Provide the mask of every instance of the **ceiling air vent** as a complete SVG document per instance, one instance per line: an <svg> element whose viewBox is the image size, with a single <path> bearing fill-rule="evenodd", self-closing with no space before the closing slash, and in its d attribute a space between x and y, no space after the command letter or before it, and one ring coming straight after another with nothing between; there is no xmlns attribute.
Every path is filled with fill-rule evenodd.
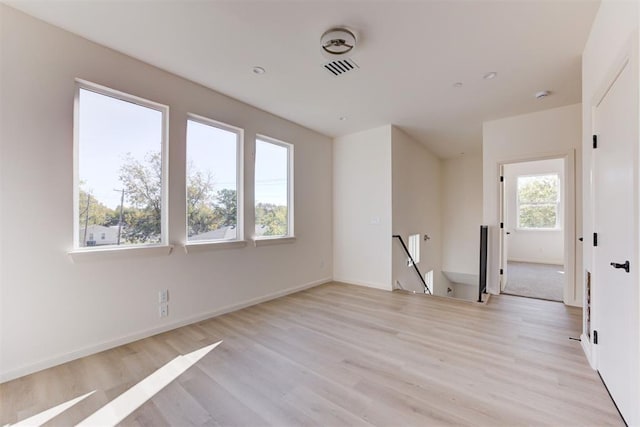
<svg viewBox="0 0 640 427"><path fill-rule="evenodd" d="M344 58L346 59L335 60L327 63L322 66L334 76L339 76L345 74L349 72L355 71L359 68L357 64L351 59Z"/></svg>

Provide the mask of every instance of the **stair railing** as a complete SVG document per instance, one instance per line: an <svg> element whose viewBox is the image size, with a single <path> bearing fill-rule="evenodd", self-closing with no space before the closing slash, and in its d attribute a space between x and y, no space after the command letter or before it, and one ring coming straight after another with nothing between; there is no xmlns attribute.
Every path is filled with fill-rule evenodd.
<svg viewBox="0 0 640 427"><path fill-rule="evenodd" d="M487 283L487 258L488 236L488 225L480 225L480 245L479 268L479 275L478 298L478 302L482 302L482 297L483 293L486 293Z"/></svg>
<svg viewBox="0 0 640 427"><path fill-rule="evenodd" d="M408 249L400 235L392 235L393 238L397 238L400 242L404 250L404 251L409 258L411 262L424 287L424 293L431 295L431 291L428 287L426 283L424 278L421 273Z"/></svg>

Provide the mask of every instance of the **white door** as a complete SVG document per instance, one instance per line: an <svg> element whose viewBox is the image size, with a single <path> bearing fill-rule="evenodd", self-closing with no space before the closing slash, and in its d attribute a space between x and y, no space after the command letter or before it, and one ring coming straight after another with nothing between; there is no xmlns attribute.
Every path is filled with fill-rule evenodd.
<svg viewBox="0 0 640 427"><path fill-rule="evenodd" d="M631 64L627 63L595 109L594 121L595 133L598 138L597 149L593 150L594 183L594 230L597 234L597 245L594 249L594 320L598 336L598 344L596 345L598 370L618 407L628 423L633 424L632 414L639 402L634 402L638 357L638 322L636 311L639 264L634 257L634 238L637 234L634 217L634 210L637 200L634 190L634 158L636 151L635 129L639 120L633 94L634 82ZM627 261L631 262L629 272L619 267Z"/></svg>
<svg viewBox="0 0 640 427"><path fill-rule="evenodd" d="M501 226L500 233L500 269L502 273L500 277L500 290L501 292L505 290L507 284L508 274L507 264L508 256L508 236L506 219L507 221L507 203L505 165L500 165L500 175L501 179L500 184L500 222Z"/></svg>

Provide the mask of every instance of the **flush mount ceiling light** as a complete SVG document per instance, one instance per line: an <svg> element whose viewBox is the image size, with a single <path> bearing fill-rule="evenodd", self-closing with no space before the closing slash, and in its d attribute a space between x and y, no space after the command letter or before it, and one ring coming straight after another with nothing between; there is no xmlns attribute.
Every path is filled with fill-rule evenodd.
<svg viewBox="0 0 640 427"><path fill-rule="evenodd" d="M258 66L254 66L252 70L254 74L261 75L267 72L266 71L263 67Z"/></svg>
<svg viewBox="0 0 640 427"><path fill-rule="evenodd" d="M491 80L496 78L497 76L497 72L488 72L490 73L486 73L483 77L483 79L487 80Z"/></svg>
<svg viewBox="0 0 640 427"><path fill-rule="evenodd" d="M453 87L457 88L461 88L463 87L463 83L461 82L457 82L453 84Z"/></svg>
<svg viewBox="0 0 640 427"><path fill-rule="evenodd" d="M535 95L534 95L536 99L543 99L550 95L551 92L546 90L542 91L537 92Z"/></svg>
<svg viewBox="0 0 640 427"><path fill-rule="evenodd" d="M333 59L337 57L343 57L353 50L356 45L356 37L353 31L343 27L335 27L326 31L321 37L321 46L323 54L328 58Z"/></svg>

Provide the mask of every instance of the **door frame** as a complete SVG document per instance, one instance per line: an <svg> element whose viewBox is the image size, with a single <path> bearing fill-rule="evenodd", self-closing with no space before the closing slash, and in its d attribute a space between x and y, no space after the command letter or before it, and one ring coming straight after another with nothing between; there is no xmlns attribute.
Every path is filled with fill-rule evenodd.
<svg viewBox="0 0 640 427"><path fill-rule="evenodd" d="M520 157L499 161L497 165L498 177L500 177L505 165L511 164L553 159L562 159L564 163L564 192L563 196L564 210L563 216L564 252L564 273L563 304L582 307L583 303L582 298L578 298L578 284L576 270L576 186L575 148L569 150L539 155ZM500 222L505 222L504 214L505 210L505 197L504 192L506 185L499 181L499 212ZM501 264L507 255L504 253L505 245L504 241L506 228L500 231L499 242L499 254L497 262ZM499 289L502 293L502 282Z"/></svg>

